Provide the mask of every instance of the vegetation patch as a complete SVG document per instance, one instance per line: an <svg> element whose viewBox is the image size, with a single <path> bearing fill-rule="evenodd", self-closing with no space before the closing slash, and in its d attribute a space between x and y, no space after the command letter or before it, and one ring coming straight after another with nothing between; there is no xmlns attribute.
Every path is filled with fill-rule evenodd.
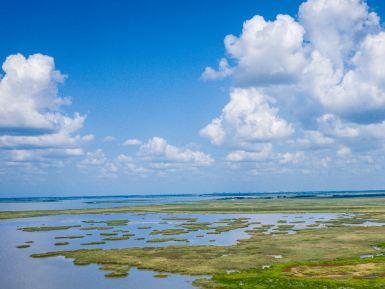
<svg viewBox="0 0 385 289"><path fill-rule="evenodd" d="M102 236L115 236L119 234L116 232L103 232L99 234Z"/></svg>
<svg viewBox="0 0 385 289"><path fill-rule="evenodd" d="M120 236L112 236L104 238L103 237L103 241L113 241L126 240L131 239L129 238L135 235L133 234L124 234Z"/></svg>
<svg viewBox="0 0 385 289"><path fill-rule="evenodd" d="M186 222L188 223L183 223L179 225L177 225L189 231L207 230L213 229L212 228L212 224L208 222Z"/></svg>
<svg viewBox="0 0 385 289"><path fill-rule="evenodd" d="M19 229L19 230L27 232L41 232L48 231L63 230L67 230L73 228L80 227L79 225L76 225L72 226L48 226L30 227L23 227Z"/></svg>
<svg viewBox="0 0 385 289"><path fill-rule="evenodd" d="M105 224L107 226L124 226L128 224L129 222L129 220L125 219L122 219L118 220L100 220L102 221L88 220L82 221L83 223L90 224Z"/></svg>
<svg viewBox="0 0 385 289"><path fill-rule="evenodd" d="M228 232L234 230L248 227L250 225L247 218L235 218L233 219L229 219L224 221L220 221L220 223L224 223L227 225L221 226L214 226L210 228L214 230L212 231L207 233L210 234L220 234L224 232Z"/></svg>
<svg viewBox="0 0 385 289"><path fill-rule="evenodd" d="M185 234L189 232L183 229L165 229L163 230L155 230L151 231L150 235L174 235Z"/></svg>
<svg viewBox="0 0 385 289"><path fill-rule="evenodd" d="M82 243L80 244L86 246L93 245L99 245L106 244L106 242L102 241L96 241L94 242L90 242Z"/></svg>
<svg viewBox="0 0 385 289"><path fill-rule="evenodd" d="M156 243L173 242L187 242L185 243L189 242L189 240L184 238L157 238L153 239L150 239L145 242L152 243Z"/></svg>
<svg viewBox="0 0 385 289"><path fill-rule="evenodd" d="M84 238L84 236L82 235L74 235L70 236L58 236L54 238L56 239L77 239Z"/></svg>
<svg viewBox="0 0 385 289"><path fill-rule="evenodd" d="M169 276L170 275L166 274L158 273L160 274L155 274L154 277L157 278L168 278Z"/></svg>
<svg viewBox="0 0 385 289"><path fill-rule="evenodd" d="M119 220L108 220L103 222L108 226L126 226L129 222L130 221L126 219L123 219Z"/></svg>
<svg viewBox="0 0 385 289"><path fill-rule="evenodd" d="M149 226L139 226L136 228L141 230L144 229L142 230L146 229L150 229L153 227Z"/></svg>
<svg viewBox="0 0 385 289"><path fill-rule="evenodd" d="M176 221L196 222L198 219L199 218L191 217L184 217L173 216L169 217L165 217L161 219L165 221L171 220Z"/></svg>
<svg viewBox="0 0 385 289"><path fill-rule="evenodd" d="M270 289L296 289L300 288L307 289L377 289L384 288L385 284L384 276L385 268L385 259L382 257L367 262L357 259L338 261L330 261L317 263L311 262L304 264L293 264L276 265L267 269L250 270L246 270L239 272L234 272L229 274L219 273L215 274L211 279L201 279L194 282L196 286L209 289L218 288L226 289L247 288Z"/></svg>
<svg viewBox="0 0 385 289"><path fill-rule="evenodd" d="M90 227L84 227L79 230L86 230L84 231L93 230L109 230L114 228L110 226L92 226Z"/></svg>
<svg viewBox="0 0 385 289"><path fill-rule="evenodd" d="M58 242L53 245L57 246L65 246L69 244L69 242Z"/></svg>
<svg viewBox="0 0 385 289"><path fill-rule="evenodd" d="M22 244L15 247L21 249L28 248L31 246L29 244Z"/></svg>

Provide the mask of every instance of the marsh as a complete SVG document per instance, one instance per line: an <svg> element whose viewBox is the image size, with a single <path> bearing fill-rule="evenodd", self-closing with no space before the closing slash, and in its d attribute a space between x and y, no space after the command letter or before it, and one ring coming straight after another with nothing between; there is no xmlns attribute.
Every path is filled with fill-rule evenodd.
<svg viewBox="0 0 385 289"><path fill-rule="evenodd" d="M385 231L385 214L379 208L385 199L366 198L341 201L341 209L328 199L306 199L272 200L271 207L263 207L263 213L250 213L251 209L257 210L265 204L265 200L227 200L197 201L194 206L190 202L171 205L132 206L129 211L114 212L115 208L103 208L110 212L106 215L99 210L95 213L50 210L49 215L37 217L26 217L33 212L3 213L12 218L1 220L0 229L4 232L5 239L0 251L4 258L12 254L13 258L9 268L1 273L1 280L8 280L10 288L22 288L21 280L10 278L18 264L43 271L50 267L50 279L55 276L57 284L66 284L62 276L76 272L84 272L101 280L100 285L93 284L94 288L103 288L104 284L129 284L136 275L146 276L149 289L157 284L155 280L164 275L168 278L161 278L165 286L179 279L179 288L206 287L215 286L228 278L241 278L237 275L252 269L256 279L264 278L271 274L281 274L290 270L274 266L288 266L301 261L303 267L292 267L293 276L282 276L278 278L305 278L303 284L307 283L308 262L323 261L345 258L347 264L353 264L364 255L372 255L380 269ZM32 282L33 274L26 274L23 282ZM200 207L199 212L190 212L192 207ZM67 235L56 235L64 229ZM346 211L346 207L352 207L351 213ZM65 246L65 251L57 249ZM265 267L263 273L257 272ZM231 213L236 207L237 213Z"/></svg>

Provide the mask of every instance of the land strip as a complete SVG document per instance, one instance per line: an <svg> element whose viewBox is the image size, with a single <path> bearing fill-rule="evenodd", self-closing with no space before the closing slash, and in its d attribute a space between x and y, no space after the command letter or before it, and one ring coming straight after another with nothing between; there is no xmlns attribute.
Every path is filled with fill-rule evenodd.
<svg viewBox="0 0 385 289"><path fill-rule="evenodd" d="M333 213L362 213L385 212L385 198L366 198L341 198L337 200L334 198L294 198L258 199L232 200L221 200L203 201L178 204L170 204L139 206L129 206L106 208L74 209L52 210L14 211L0 211L0 219L11 219L58 215L83 214L129 213L144 213L148 212L169 213L197 213L201 214L216 213L299 213L314 212Z"/></svg>

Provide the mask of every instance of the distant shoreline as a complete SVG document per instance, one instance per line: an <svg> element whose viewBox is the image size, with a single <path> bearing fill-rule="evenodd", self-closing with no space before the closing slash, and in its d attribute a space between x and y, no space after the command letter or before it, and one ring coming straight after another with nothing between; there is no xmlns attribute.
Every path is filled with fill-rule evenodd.
<svg viewBox="0 0 385 289"><path fill-rule="evenodd" d="M337 202L335 197L295 197L287 198L281 197L266 199L268 198L241 198L211 199L205 200L199 199L195 201L175 202L173 203L171 198L169 203L157 204L136 205L104 208L100 207L94 208L49 210L0 211L0 219L7 219L37 217L55 215L88 214L121 213L149 213L153 212L160 213L223 214L234 213L243 214L266 213L306 213L310 212L329 213L339 212L354 213L379 212L385 212L385 196L366 196L352 197L349 193L347 197L340 196Z"/></svg>
<svg viewBox="0 0 385 289"><path fill-rule="evenodd" d="M309 198L313 197L322 198L346 198L369 197L385 197L385 189L379 189L375 190L342 190L338 191L334 190L330 191L292 191L284 192L280 191L274 192L241 192L233 193L229 192L196 194L148 194L140 195L136 194L132 195L109 195L77 196L41 196L19 197L0 197L0 203L14 202L53 202L69 200L92 199L115 199L113 198L129 199L140 198L138 199L159 198L169 198L198 197L203 198L208 197L218 197L218 199L231 199L262 198L266 199L273 198Z"/></svg>

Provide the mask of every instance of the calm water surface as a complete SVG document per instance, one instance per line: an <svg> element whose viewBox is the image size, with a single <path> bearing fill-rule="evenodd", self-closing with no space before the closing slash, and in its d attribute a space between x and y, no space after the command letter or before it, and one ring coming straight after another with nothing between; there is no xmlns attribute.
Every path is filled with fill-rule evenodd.
<svg viewBox="0 0 385 289"><path fill-rule="evenodd" d="M48 210L71 209L103 208L126 206L143 205L160 204L173 203L190 202L195 201L216 199L218 197L212 196L185 196L181 195L171 196L147 196L145 195L141 197L120 196L112 197L94 197L58 198L28 198L24 199L16 198L0 198L0 211L38 210Z"/></svg>

